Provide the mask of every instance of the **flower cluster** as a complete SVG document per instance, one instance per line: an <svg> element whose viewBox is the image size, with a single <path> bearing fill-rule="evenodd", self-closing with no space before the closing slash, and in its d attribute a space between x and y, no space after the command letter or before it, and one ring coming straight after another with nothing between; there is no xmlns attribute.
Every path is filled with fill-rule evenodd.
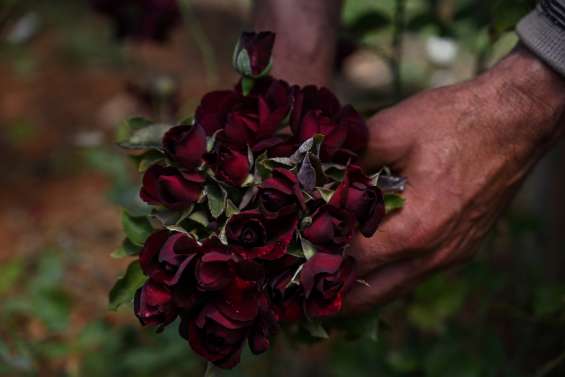
<svg viewBox="0 0 565 377"><path fill-rule="evenodd" d="M180 316L180 335L188 341L194 351L219 367L231 368L238 364L243 345L247 343L254 354L267 351L273 336L281 324L317 320L333 316L341 310L345 295L356 281L355 261L345 253L357 231L367 238L373 235L385 215L385 201L376 176L366 176L356 161L366 147L368 132L364 119L350 106L344 106L328 89L311 86L297 87L268 76L274 37L271 32L257 34L245 33L237 48L235 63L246 67L248 74L232 89L208 93L202 99L193 119L168 129L156 145L145 141L153 128L163 130L161 125L136 127L128 147L135 149L137 143L150 150L141 161L150 161L144 174L140 197L154 209L149 217L154 230L139 252L139 265L147 280L135 295L134 311L142 324L156 326L159 331Z"/></svg>

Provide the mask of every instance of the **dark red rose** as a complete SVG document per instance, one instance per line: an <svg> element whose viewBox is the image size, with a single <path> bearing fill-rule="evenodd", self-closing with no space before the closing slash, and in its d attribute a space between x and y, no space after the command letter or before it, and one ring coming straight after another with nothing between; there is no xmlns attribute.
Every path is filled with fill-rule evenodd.
<svg viewBox="0 0 565 377"><path fill-rule="evenodd" d="M226 246L221 243L217 238L209 238L204 241L202 247L202 256L196 266L196 279L200 288L205 291L216 291L224 288L231 283L235 276L236 268L236 259L228 250Z"/></svg>
<svg viewBox="0 0 565 377"><path fill-rule="evenodd" d="M163 137L163 148L172 159L180 164L185 169L191 170L199 166L202 161L202 157L206 151L206 134L203 128L199 124L193 125L181 125L170 129Z"/></svg>
<svg viewBox="0 0 565 377"><path fill-rule="evenodd" d="M215 132L224 128L230 111L241 99L241 95L233 90L224 90L222 91L215 91L208 93L202 98L201 102L196 111L195 116L196 122L201 125L209 136L213 135Z"/></svg>
<svg viewBox="0 0 565 377"><path fill-rule="evenodd" d="M187 266L200 252L200 247L192 236L179 232L171 232L164 230L152 234L146 241L139 257L140 264L144 273L150 277L154 281L170 286L177 284L184 270Z"/></svg>
<svg viewBox="0 0 565 377"><path fill-rule="evenodd" d="M339 249L350 243L353 233L353 228L355 220L349 211L335 207L331 205L323 205L312 215L312 224L303 230L304 235L310 242L319 247L329 250L334 250Z"/></svg>
<svg viewBox="0 0 565 377"><path fill-rule="evenodd" d="M137 290L134 300L134 311L142 325L158 326L158 331L161 331L165 326L173 321L177 316L177 311L174 304L172 295L168 287L151 280L148 280L143 287Z"/></svg>
<svg viewBox="0 0 565 377"><path fill-rule="evenodd" d="M115 32L117 39L128 38L142 40L153 40L161 42L167 39L172 29L180 23L181 19L181 13L177 0L89 0L95 10L107 16L112 19L115 25Z"/></svg>
<svg viewBox="0 0 565 377"><path fill-rule="evenodd" d="M223 143L217 143L213 151L205 156L206 161L211 168L218 179L233 186L240 187L248 177L250 170L249 160L247 154L242 152L235 148Z"/></svg>
<svg viewBox="0 0 565 377"><path fill-rule="evenodd" d="M354 282L356 277L353 258L321 252L317 252L314 256L305 263L300 274L300 282L304 290L306 311L310 317L325 317L333 315L337 313L341 310L343 302L343 297L351 287Z"/></svg>
<svg viewBox="0 0 565 377"><path fill-rule="evenodd" d="M257 317L250 330L249 339L249 345L252 352L257 355L266 352L270 347L271 342L270 339L278 330L277 317L270 304L266 295L263 294L259 296L258 303L258 308L259 308Z"/></svg>
<svg viewBox="0 0 565 377"><path fill-rule="evenodd" d="M236 321L226 316L213 303L209 303L197 314L196 318L183 318L179 330L180 334L183 338L187 339L194 352L221 368L230 369L234 367L239 363L242 347L249 333L249 323Z"/></svg>
<svg viewBox="0 0 565 377"><path fill-rule="evenodd" d="M285 218L279 218L271 220L267 219L261 214L259 210L247 210L234 215L228 220L226 227L226 234L228 241L234 252L244 259L252 259L257 258L270 260L279 258L286 254L288 246L292 239L298 223L298 218L295 216L289 216Z"/></svg>
<svg viewBox="0 0 565 377"><path fill-rule="evenodd" d="M252 149L253 153L257 156L261 155L265 151L267 152L269 158L282 157L289 157L295 152L298 147L296 140L289 136L276 136L263 140L254 145Z"/></svg>
<svg viewBox="0 0 565 377"><path fill-rule="evenodd" d="M255 87L249 96L243 96L239 87L234 91L223 91L208 93L203 99L196 112L196 120L206 131L208 135L212 135L218 130L225 130L222 134L218 135L218 139L246 150L248 145L252 147L262 141L273 137L279 126L289 113L291 105L291 98L289 85L281 80L274 80L269 77L258 80Z"/></svg>
<svg viewBox="0 0 565 377"><path fill-rule="evenodd" d="M271 279L270 285L272 292L272 297L277 317L280 322L295 322L301 320L303 317L303 303L304 295L302 287L298 284L291 284L292 279L296 275L301 262L298 258L292 257L295 260L287 268Z"/></svg>
<svg viewBox="0 0 565 377"><path fill-rule="evenodd" d="M366 237L370 237L374 234L385 215L385 206L383 194L379 188L372 185L370 180L363 172L359 166L351 165L348 169L347 173L344 179L337 189L330 202L334 206L346 209L353 213L359 226L359 231Z"/></svg>
<svg viewBox="0 0 565 377"><path fill-rule="evenodd" d="M222 368L232 368L239 363L240 354L244 341L248 338L253 352L258 353L263 352L269 347L269 338L275 330L276 325L273 312L270 308L268 299L265 294L258 291L257 283L236 278L214 299L210 300L194 318L183 318L180 331L182 336L187 339L195 352Z"/></svg>
<svg viewBox="0 0 565 377"><path fill-rule="evenodd" d="M271 32L243 32L235 49L233 64L235 69L244 76L255 77L266 75L271 65L271 55L275 40L275 34Z"/></svg>
<svg viewBox="0 0 565 377"><path fill-rule="evenodd" d="M158 165L153 165L144 174L142 187L140 192L140 196L143 201L152 205L160 205L172 209L184 209L188 208L198 200L202 191L205 178L199 172L188 172L179 170L173 167L165 167Z"/></svg>
<svg viewBox="0 0 565 377"><path fill-rule="evenodd" d="M321 156L323 160L331 160L337 155L354 157L363 152L366 147L368 139L368 129L362 117L349 105L342 108L339 101L332 92L325 88L318 88L314 86L307 86L301 89L293 86L294 98L294 106L291 117L291 128L298 141L302 142L312 137L316 134L325 134Z"/></svg>
<svg viewBox="0 0 565 377"><path fill-rule="evenodd" d="M266 218L274 218L295 213L299 208L305 211L305 204L302 191L296 175L288 170L281 168L275 168L272 172L272 177L265 180L259 187L257 195L258 200L261 211Z"/></svg>

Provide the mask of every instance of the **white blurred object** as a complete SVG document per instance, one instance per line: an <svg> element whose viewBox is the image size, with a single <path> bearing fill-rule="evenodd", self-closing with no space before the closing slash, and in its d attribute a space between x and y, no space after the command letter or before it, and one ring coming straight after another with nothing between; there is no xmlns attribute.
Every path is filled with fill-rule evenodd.
<svg viewBox="0 0 565 377"><path fill-rule="evenodd" d="M38 14L34 12L32 12L25 15L18 20L12 27L9 31L6 36L6 40L10 43L15 44L20 44L28 42L37 32L40 26L40 18Z"/></svg>
<svg viewBox="0 0 565 377"><path fill-rule="evenodd" d="M445 37L432 36L427 39L426 44L426 50L429 60L433 63L437 65L443 66L447 66L453 64L456 58L458 53L459 47L454 39Z"/></svg>
<svg viewBox="0 0 565 377"><path fill-rule="evenodd" d="M347 58L344 63L344 68L343 70L345 77L356 85L362 88L372 88L386 86L390 84L391 80L391 73L385 61L373 52L368 50L359 50Z"/></svg>

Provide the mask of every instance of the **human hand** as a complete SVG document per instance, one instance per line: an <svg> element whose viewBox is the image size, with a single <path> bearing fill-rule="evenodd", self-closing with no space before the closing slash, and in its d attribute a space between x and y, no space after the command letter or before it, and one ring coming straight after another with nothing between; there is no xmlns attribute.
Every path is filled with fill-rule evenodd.
<svg viewBox="0 0 565 377"><path fill-rule="evenodd" d="M351 253L357 258L361 277L368 285L358 284L347 297L347 307L350 312L360 311L389 300L408 290L431 273L463 262L471 258L478 245L508 204L531 168L561 133L565 125L565 81L523 48L518 48L490 71L476 79L462 84L432 90L418 95L369 119L371 134L365 167L371 170L386 164L396 172L408 178L405 207L385 221L376 234L370 239L359 237L352 246Z"/></svg>

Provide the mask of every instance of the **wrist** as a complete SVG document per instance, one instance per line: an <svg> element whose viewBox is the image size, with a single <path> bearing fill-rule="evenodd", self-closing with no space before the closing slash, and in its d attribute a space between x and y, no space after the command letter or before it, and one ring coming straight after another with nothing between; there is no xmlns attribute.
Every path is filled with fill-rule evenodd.
<svg viewBox="0 0 565 377"><path fill-rule="evenodd" d="M496 107L495 112L506 118L509 120L501 123L510 126L514 125L516 129L512 136L517 137L521 136L536 143L540 146L553 143L563 132L565 127L565 79L524 47L519 44L510 54L485 74L478 79L482 86L486 87L491 97L491 102Z"/></svg>

